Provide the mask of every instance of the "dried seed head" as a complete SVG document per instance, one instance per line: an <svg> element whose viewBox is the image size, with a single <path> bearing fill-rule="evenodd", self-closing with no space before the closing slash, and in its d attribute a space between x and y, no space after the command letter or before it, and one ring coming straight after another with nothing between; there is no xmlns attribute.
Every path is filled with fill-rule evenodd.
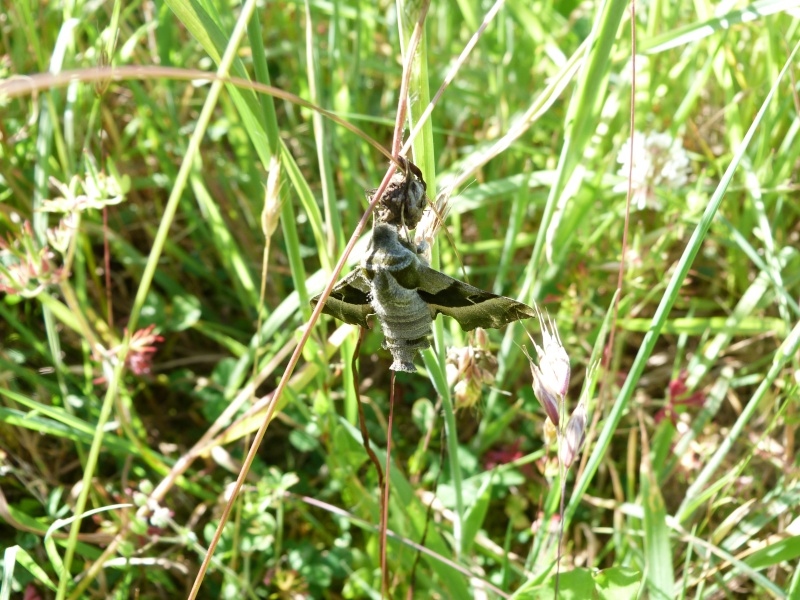
<svg viewBox="0 0 800 600"><path fill-rule="evenodd" d="M458 409L470 408L476 405L480 399L481 395L481 385L474 379L469 379L465 378L457 382L453 391L453 397L455 401L455 408Z"/></svg>
<svg viewBox="0 0 800 600"><path fill-rule="evenodd" d="M424 248L426 251L425 255L428 262L430 262L430 249L439 230L442 227L450 208L449 195L440 194L437 198L435 205L432 209L425 211L415 233L415 241L420 248Z"/></svg>
<svg viewBox="0 0 800 600"><path fill-rule="evenodd" d="M52 250L47 246L39 248L34 236L30 222L26 221L22 224L20 233L10 234L7 239L0 238L0 291L10 295L18 295L25 298L32 298L40 293L50 285L57 285L68 276L63 267L56 267L53 263L55 256Z"/></svg>
<svg viewBox="0 0 800 600"><path fill-rule="evenodd" d="M72 240L77 229L77 217L76 213L66 213L59 221L56 227L47 229L46 236L49 246L61 254L66 255L69 245Z"/></svg>
<svg viewBox="0 0 800 600"><path fill-rule="evenodd" d="M81 179L78 175L73 176L69 184L63 183L51 176L49 180L51 185L60 192L63 196L44 200L41 208L41 212L64 213L82 212L92 209L100 210L106 207L118 204L122 202L130 188L130 177L126 175L121 175L109 164L110 174L98 172L90 164L85 178Z"/></svg>
<svg viewBox="0 0 800 600"><path fill-rule="evenodd" d="M270 166L265 193L264 207L261 216L262 232L266 238L271 238L277 227L279 219L282 202L280 196L280 162L277 156L273 155L270 160Z"/></svg>
<svg viewBox="0 0 800 600"><path fill-rule="evenodd" d="M483 350L488 350L489 346L488 334L485 329L479 327L474 330L475 346Z"/></svg>
<svg viewBox="0 0 800 600"><path fill-rule="evenodd" d="M587 416L585 402L581 400L568 421L565 434L561 448L561 459L565 468L569 469L575 459L578 455L585 440L585 432Z"/></svg>
<svg viewBox="0 0 800 600"><path fill-rule="evenodd" d="M454 395L456 408L464 408L473 406L479 400L483 385L489 385L494 382L494 373L497 366L495 358L488 349L488 339L484 330L478 329L475 337L468 346L460 348L450 348L447 353L446 368L449 383L454 386Z"/></svg>
<svg viewBox="0 0 800 600"><path fill-rule="evenodd" d="M541 331L543 347L539 346L529 332L528 335L536 350L538 359L538 366L523 346L523 351L529 360L533 379L532 387L535 395L544 409L548 417L558 431L561 426L560 413L565 401L565 395L569 387L570 371L569 358L562 344L555 324L549 316L545 319L539 308L535 306L536 314L541 324Z"/></svg>

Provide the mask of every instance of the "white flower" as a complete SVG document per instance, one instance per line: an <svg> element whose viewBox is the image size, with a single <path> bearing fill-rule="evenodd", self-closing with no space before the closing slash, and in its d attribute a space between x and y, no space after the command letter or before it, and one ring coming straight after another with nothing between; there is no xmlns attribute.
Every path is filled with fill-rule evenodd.
<svg viewBox="0 0 800 600"><path fill-rule="evenodd" d="M633 170L630 169L631 147L630 137L617 154L617 161L621 166L617 174L626 177L626 181L614 187L614 191L623 192L627 190L627 178L631 175L632 195L632 203L640 210L649 207L657 209L661 207L656 195L656 188L661 187L679 189L687 184L690 171L689 157L680 140L674 138L668 133L647 133L635 132L633 140Z"/></svg>
<svg viewBox="0 0 800 600"><path fill-rule="evenodd" d="M165 528L169 523L172 513L168 508L157 505L153 510L149 520L151 525L158 528Z"/></svg>

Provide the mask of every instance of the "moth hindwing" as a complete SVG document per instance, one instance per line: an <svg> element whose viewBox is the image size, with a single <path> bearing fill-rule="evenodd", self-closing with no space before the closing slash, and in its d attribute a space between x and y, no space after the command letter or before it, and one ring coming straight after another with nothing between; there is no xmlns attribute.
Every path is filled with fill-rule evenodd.
<svg viewBox="0 0 800 600"><path fill-rule="evenodd" d="M476 328L500 328L513 321L536 316L534 310L526 305L509 298L490 293L450 277L429 267L413 246L402 238L395 227L380 222L374 228L369 246L357 269L336 284L322 311L347 323L368 327L367 316L374 313L382 327L385 338L384 347L390 350L393 360L390 370L416 372L413 362L418 350L428 348L432 321L440 313L455 318L466 332ZM317 296L311 302L316 306L321 296Z"/></svg>
<svg viewBox="0 0 800 600"><path fill-rule="evenodd" d="M390 181L375 211L377 221L391 225L413 229L417 226L424 212L426 201L425 196L427 185L423 178L421 170L412 162L400 157L399 161L404 168L395 172ZM367 196L371 202L376 190L367 190Z"/></svg>

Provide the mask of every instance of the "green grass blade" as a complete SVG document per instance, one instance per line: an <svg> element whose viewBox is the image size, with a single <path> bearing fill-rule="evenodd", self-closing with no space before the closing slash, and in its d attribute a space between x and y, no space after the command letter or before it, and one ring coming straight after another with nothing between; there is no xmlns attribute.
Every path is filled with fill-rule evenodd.
<svg viewBox="0 0 800 600"><path fill-rule="evenodd" d="M746 134L745 138L735 153L723 177L709 202L697 227L693 233L669 283L661 301L652 320L652 326L646 334L626 380L605 422L582 476L576 485L574 493L567 507L565 519L569 522L609 446L612 435L618 425L645 367L646 362L653 350L690 267L699 250L736 170L744 157L749 144L755 133L784 76L791 64L800 44L794 48L778 78L774 83Z"/></svg>

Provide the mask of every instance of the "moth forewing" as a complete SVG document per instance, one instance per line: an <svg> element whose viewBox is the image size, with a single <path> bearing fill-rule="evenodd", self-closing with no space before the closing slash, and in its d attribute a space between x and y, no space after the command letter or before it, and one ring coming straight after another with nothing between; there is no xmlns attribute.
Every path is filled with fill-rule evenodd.
<svg viewBox="0 0 800 600"><path fill-rule="evenodd" d="M322 312L347 323L369 328L367 317L374 312L370 304L369 299L371 288L370 283L364 276L362 268L358 266L355 270L335 284L323 308ZM310 300L314 307L321 298L321 294Z"/></svg>
<svg viewBox="0 0 800 600"><path fill-rule="evenodd" d="M534 310L526 305L510 298L496 295L455 279L428 267L422 266L425 271L420 279L427 284L420 287L419 295L429 306L434 317L440 313L452 317L458 321L464 331L469 331L478 327L485 328L501 328L514 321L536 316Z"/></svg>

